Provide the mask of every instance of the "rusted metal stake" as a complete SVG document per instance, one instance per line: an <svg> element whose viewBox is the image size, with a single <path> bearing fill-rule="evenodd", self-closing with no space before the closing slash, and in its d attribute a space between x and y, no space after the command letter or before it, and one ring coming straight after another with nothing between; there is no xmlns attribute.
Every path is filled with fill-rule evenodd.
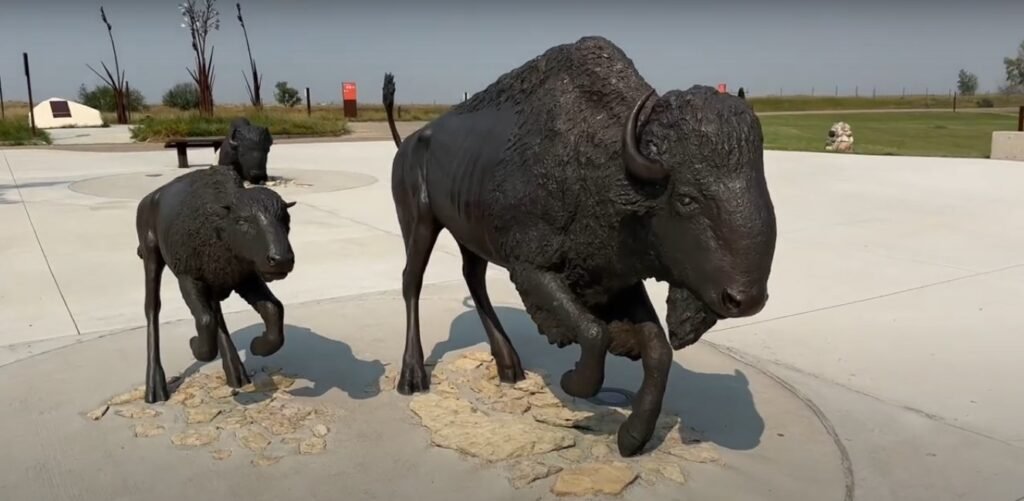
<svg viewBox="0 0 1024 501"><path fill-rule="evenodd" d="M305 87L305 97L307 108L307 116L311 118L311 110L310 93L310 89L309 87Z"/></svg>
<svg viewBox="0 0 1024 501"><path fill-rule="evenodd" d="M1024 106L1020 106L1019 108L1018 117L1018 129L1017 127L1018 132L1024 132Z"/></svg>
<svg viewBox="0 0 1024 501"><path fill-rule="evenodd" d="M6 119L5 118L5 108L3 94L2 79L0 79L0 120Z"/></svg>

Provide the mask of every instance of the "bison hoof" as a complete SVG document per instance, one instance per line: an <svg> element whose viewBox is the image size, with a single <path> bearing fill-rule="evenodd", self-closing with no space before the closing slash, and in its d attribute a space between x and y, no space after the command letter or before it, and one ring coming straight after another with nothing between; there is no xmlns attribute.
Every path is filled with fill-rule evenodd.
<svg viewBox="0 0 1024 501"><path fill-rule="evenodd" d="M430 385L430 377L423 366L417 367L404 366L401 373L396 389L400 394L407 395L420 392L424 392L428 390Z"/></svg>
<svg viewBox="0 0 1024 501"><path fill-rule="evenodd" d="M169 391L162 372L161 373L151 378L151 381L147 382L144 398L145 402L150 404L154 403L167 401L169 398Z"/></svg>
<svg viewBox="0 0 1024 501"><path fill-rule="evenodd" d="M653 435L653 430L654 426L646 423L639 419L627 419L620 427L617 434L617 444L621 457L631 457L641 453Z"/></svg>
<svg viewBox="0 0 1024 501"><path fill-rule="evenodd" d="M511 367L499 368L498 371L500 382L508 384L513 384L525 380L525 375L523 369L517 364Z"/></svg>
<svg viewBox="0 0 1024 501"><path fill-rule="evenodd" d="M225 371L226 380L229 387L237 389L252 383L243 366L240 371L231 372Z"/></svg>
<svg viewBox="0 0 1024 501"><path fill-rule="evenodd" d="M283 345L283 338L268 338L264 333L264 335L254 338L251 342L249 351L254 355L262 357L267 357L277 352Z"/></svg>
<svg viewBox="0 0 1024 501"><path fill-rule="evenodd" d="M204 362L209 362L215 359L218 353L216 344L210 343L202 343L200 338L197 336L193 336L189 342L191 350L195 359Z"/></svg>
<svg viewBox="0 0 1024 501"><path fill-rule="evenodd" d="M568 395L578 398L590 398L594 396L599 392L602 382L600 377L587 377L575 370L571 370L564 373L561 379L561 387Z"/></svg>

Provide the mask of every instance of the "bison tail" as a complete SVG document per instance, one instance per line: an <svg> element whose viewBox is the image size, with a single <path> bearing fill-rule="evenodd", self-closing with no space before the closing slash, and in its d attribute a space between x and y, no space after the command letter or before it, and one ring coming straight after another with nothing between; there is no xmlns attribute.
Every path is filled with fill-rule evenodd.
<svg viewBox="0 0 1024 501"><path fill-rule="evenodd" d="M390 130L397 148L401 146L401 138L398 132L394 118L393 112L395 87L393 74L389 73L385 73L383 87L383 102L387 117Z"/></svg>

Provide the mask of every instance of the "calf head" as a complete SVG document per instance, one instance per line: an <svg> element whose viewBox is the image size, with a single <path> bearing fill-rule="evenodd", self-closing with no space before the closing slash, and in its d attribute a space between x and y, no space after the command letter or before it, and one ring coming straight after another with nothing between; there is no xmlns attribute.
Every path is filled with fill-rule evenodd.
<svg viewBox="0 0 1024 501"><path fill-rule="evenodd" d="M290 216L288 211L296 202L286 202L273 190L262 186L238 190L231 201L220 206L223 217L220 230L221 238L228 244L235 256L251 263L261 278L268 282L285 278L293 270L295 258L289 238L290 228Z"/></svg>
<svg viewBox="0 0 1024 501"><path fill-rule="evenodd" d="M751 108L743 99L718 92L710 87L695 86L686 91L675 90L657 98L642 130L637 132L640 113L653 91L639 101L624 127L623 156L626 169L639 183L663 187L651 216L652 244L660 265L655 277L690 291L720 318L751 316L759 312L767 301L767 285L776 243L776 223L773 204L767 188L763 165L763 137L759 121Z"/></svg>
<svg viewBox="0 0 1024 501"><path fill-rule="evenodd" d="M270 149L273 143L272 136L266 127L251 124L247 119L240 118L233 121L227 140L227 148L230 152L231 164L242 178L250 183L259 185L265 183L267 179L267 162Z"/></svg>

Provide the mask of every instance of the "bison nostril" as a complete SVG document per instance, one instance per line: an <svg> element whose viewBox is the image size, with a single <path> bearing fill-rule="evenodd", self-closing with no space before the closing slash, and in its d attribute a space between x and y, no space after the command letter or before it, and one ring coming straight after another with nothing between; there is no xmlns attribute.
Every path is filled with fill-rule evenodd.
<svg viewBox="0 0 1024 501"><path fill-rule="evenodd" d="M722 294L722 301L724 306L728 309L734 311L738 311L742 308L743 304L742 300L735 294L728 290L724 290Z"/></svg>
<svg viewBox="0 0 1024 501"><path fill-rule="evenodd" d="M268 255L266 259L267 259L268 264L271 266L276 266L280 260L280 258L276 256L272 255Z"/></svg>

